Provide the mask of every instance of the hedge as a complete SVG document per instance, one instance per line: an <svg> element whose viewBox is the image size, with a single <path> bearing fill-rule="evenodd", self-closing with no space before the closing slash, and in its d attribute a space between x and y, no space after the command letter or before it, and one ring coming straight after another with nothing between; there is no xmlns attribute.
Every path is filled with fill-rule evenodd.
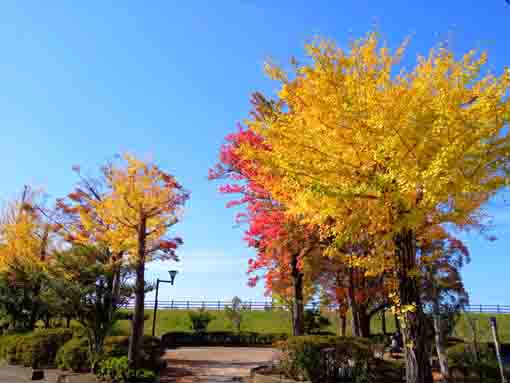
<svg viewBox="0 0 510 383"><path fill-rule="evenodd" d="M65 343L72 338L72 331L68 329L46 329L44 330L38 330L30 333L9 335L1 337L0 348L0 359L4 359L11 364L19 364L31 367L51 367L55 365L55 359L58 349Z"/></svg>
<svg viewBox="0 0 510 383"><path fill-rule="evenodd" d="M90 367L88 343L87 339L75 337L64 344L58 351L56 357L56 363L57 367L63 370L82 371L88 371Z"/></svg>
<svg viewBox="0 0 510 383"><path fill-rule="evenodd" d="M289 378L297 380L306 380L314 382L332 382L348 378L352 381L361 381L373 379L369 364L373 359L369 340L363 338L309 335L292 337L285 341L279 342L278 346L283 352L279 367L282 374Z"/></svg>
<svg viewBox="0 0 510 383"><path fill-rule="evenodd" d="M171 348L183 346L213 346L217 345L226 346L272 346L275 342L287 339L288 334L274 334L247 332L236 333L224 331L216 331L214 332L197 333L181 332L171 332L163 335L161 341L162 345L166 348Z"/></svg>

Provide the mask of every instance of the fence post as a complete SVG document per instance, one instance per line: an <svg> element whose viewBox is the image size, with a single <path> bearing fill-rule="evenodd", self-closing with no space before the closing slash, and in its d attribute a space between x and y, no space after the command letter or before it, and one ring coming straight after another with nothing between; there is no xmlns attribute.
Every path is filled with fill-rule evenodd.
<svg viewBox="0 0 510 383"><path fill-rule="evenodd" d="M498 303L497 308L497 312L500 313L500 306Z"/></svg>
<svg viewBox="0 0 510 383"><path fill-rule="evenodd" d="M222 310L221 309L221 304L219 300L218 301L218 311Z"/></svg>
<svg viewBox="0 0 510 383"><path fill-rule="evenodd" d="M188 299L187 304L187 308L189 311L190 307L190 303Z"/></svg>
<svg viewBox="0 0 510 383"><path fill-rule="evenodd" d="M251 312L252 310L252 302L251 300L249 306Z"/></svg>
<svg viewBox="0 0 510 383"><path fill-rule="evenodd" d="M174 307L174 300L172 300L171 303L171 309L175 308Z"/></svg>
<svg viewBox="0 0 510 383"><path fill-rule="evenodd" d="M480 313L484 312L483 311L481 303L480 306Z"/></svg>

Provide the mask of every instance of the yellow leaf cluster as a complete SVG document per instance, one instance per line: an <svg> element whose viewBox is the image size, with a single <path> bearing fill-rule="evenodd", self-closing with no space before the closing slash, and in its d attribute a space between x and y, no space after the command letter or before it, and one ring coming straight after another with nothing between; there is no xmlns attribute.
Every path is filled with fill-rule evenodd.
<svg viewBox="0 0 510 383"><path fill-rule="evenodd" d="M355 41L347 52L328 41L319 40L306 47L312 63L297 68L292 75L284 74L282 70L269 66L265 70L282 84L277 99L261 118L245 121L249 128L260 134L271 148L269 155L247 146L240 149L240 154L261 164L260 183L293 214L320 225L335 223L329 230L342 242L381 236L379 256L391 249L391 236L403 228L418 228L425 224L449 222L467 224L474 222L476 213L483 202L506 183L509 167L510 141L505 127L510 117L510 72L506 68L499 76L482 73L488 56L471 51L458 59L446 46L439 46L424 56L419 56L414 68L407 70L399 64L407 45L406 40L394 53L372 32L363 39ZM271 174L278 174L278 183L265 182Z"/></svg>

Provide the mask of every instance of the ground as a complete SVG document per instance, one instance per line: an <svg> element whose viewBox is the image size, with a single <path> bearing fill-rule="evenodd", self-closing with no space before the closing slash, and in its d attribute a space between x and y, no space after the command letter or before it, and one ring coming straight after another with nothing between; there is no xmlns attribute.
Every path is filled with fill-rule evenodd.
<svg viewBox="0 0 510 383"><path fill-rule="evenodd" d="M268 348L254 348L244 347L240 348L230 347L202 347L198 348L181 348L174 350L168 350L163 357L168 361L168 368L163 375L161 381L162 383L221 382L230 382L241 381L243 377L249 376L251 368L270 363L276 356L278 351Z"/></svg>
<svg viewBox="0 0 510 383"><path fill-rule="evenodd" d="M199 348L181 348L174 350L168 350L164 355L169 367L162 374L161 383L194 383L198 382L209 383L221 382L222 383L239 381L250 375L250 369L261 365L270 363L276 356L277 351L269 348L255 348L245 347L241 348L227 347L201 347ZM30 382L27 378L28 369L18 366L0 366L0 383L25 383ZM90 375L74 376L71 383L92 383L96 380ZM56 370L47 370L45 382L56 383Z"/></svg>
<svg viewBox="0 0 510 383"><path fill-rule="evenodd" d="M10 366L0 365L0 383L25 383L32 382L28 376L30 369L19 366ZM90 374L79 374L68 378L67 382L72 383L95 383L96 379ZM45 379L38 382L49 383L56 383L58 371L56 370L45 370Z"/></svg>

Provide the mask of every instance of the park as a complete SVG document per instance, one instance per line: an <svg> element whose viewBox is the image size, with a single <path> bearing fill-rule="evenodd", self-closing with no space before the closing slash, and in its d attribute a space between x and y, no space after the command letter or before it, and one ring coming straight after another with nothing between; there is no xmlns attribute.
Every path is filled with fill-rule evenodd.
<svg viewBox="0 0 510 383"><path fill-rule="evenodd" d="M507 383L510 378L510 311L507 250L510 171L510 70L504 57L510 47L491 20L510 16L510 5L502 1L489 6L449 3L445 9L425 8L430 25L406 3L369 10L390 17L389 11L399 13L403 25L371 25L357 20L355 33L330 24L332 9L326 1L312 6L317 15L300 6L251 4L138 7L130 3L122 12L104 5L104 13L69 7L61 12L16 4L5 11L31 31L19 48L12 44L9 24L4 38L13 53L4 80L17 102L5 101L5 142L0 143L6 181L0 191L0 383L48 382L57 383L189 383L196 382L297 383L449 383L460 382ZM459 34L459 40L431 34L447 20L465 29L476 15L484 26L475 34ZM354 3L334 10L344 22L369 11ZM270 28L248 28L257 19L299 41L272 36ZM47 17L52 32L28 17L28 10ZM277 59L262 57L266 49L276 50ZM173 40L162 39L161 27ZM322 33L312 35L317 22ZM176 38L176 30L190 40ZM494 41L488 49L482 41Z"/></svg>

